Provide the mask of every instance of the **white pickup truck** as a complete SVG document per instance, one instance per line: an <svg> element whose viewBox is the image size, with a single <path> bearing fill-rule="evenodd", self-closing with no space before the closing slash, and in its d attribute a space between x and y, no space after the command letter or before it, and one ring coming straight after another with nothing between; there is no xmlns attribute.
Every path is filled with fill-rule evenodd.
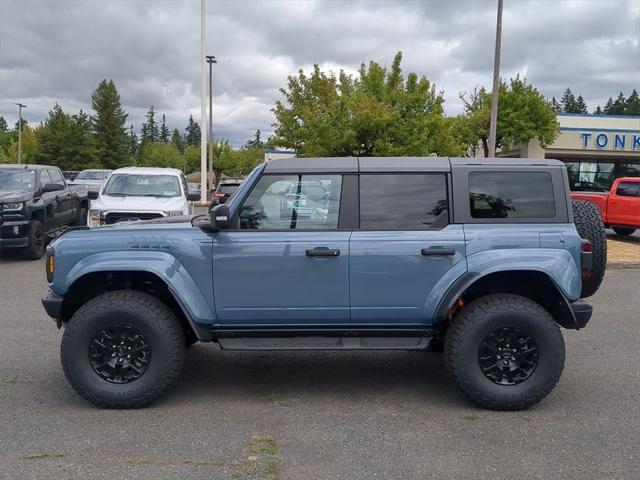
<svg viewBox="0 0 640 480"><path fill-rule="evenodd" d="M99 192L89 192L89 197L92 201L88 214L87 222L90 227L94 227L128 221L145 220L173 216L189 215L193 212L191 202L200 198L198 194L189 193L184 175L181 170L166 168L128 167L113 171L108 180Z"/></svg>

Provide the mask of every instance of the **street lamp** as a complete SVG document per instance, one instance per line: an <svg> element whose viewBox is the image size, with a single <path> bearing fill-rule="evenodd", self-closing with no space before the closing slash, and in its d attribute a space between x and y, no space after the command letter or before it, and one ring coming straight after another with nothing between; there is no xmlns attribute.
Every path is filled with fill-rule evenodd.
<svg viewBox="0 0 640 480"><path fill-rule="evenodd" d="M206 60L209 65L209 118L208 131L209 153L209 170L211 174L212 183L213 181L213 148L212 141L213 143L212 122L212 65L217 63L215 56L207 55ZM214 185L211 185L212 190Z"/></svg>
<svg viewBox="0 0 640 480"><path fill-rule="evenodd" d="M26 105L24 105L20 103L15 103L19 108L19 113L18 128L19 132L18 147L18 164L21 164L21 154L22 146L22 117L21 112L22 108L26 108Z"/></svg>

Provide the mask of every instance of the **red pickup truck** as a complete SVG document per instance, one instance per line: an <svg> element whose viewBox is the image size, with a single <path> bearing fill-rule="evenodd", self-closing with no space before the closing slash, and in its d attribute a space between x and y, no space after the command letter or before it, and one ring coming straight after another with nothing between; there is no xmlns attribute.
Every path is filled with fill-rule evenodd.
<svg viewBox="0 0 640 480"><path fill-rule="evenodd" d="M606 227L611 228L619 235L630 235L634 233L636 229L640 228L640 177L626 177L615 180L610 192L601 193L595 192L572 192L570 197L574 200L582 200L591 202L597 205L600 211L604 223Z"/></svg>

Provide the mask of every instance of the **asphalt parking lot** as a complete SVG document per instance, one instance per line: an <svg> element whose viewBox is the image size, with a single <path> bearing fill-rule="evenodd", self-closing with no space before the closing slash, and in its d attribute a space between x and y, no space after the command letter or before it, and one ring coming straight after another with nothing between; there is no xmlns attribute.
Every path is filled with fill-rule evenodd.
<svg viewBox="0 0 640 480"><path fill-rule="evenodd" d="M640 269L610 269L602 288L593 299L596 314L584 331L564 331L567 348L567 364L559 385L546 400L528 411L509 413L478 410L466 401L446 375L441 354L394 352L366 353L236 353L221 351L215 345L201 344L190 349L183 374L173 390L153 406L142 410L116 411L94 409L74 393L62 374L58 352L61 334L41 308L39 298L46 287L43 261L28 262L6 254L0 262L0 479L88 478L183 479L397 479L401 478L484 479L631 479L640 476L640 356L638 342L640 335Z"/></svg>

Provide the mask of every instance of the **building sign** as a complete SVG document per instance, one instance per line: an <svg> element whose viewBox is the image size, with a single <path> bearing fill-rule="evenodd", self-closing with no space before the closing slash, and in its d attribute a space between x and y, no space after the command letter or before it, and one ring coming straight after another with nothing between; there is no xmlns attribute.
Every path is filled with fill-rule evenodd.
<svg viewBox="0 0 640 480"><path fill-rule="evenodd" d="M604 132L599 132L583 132L579 133L581 140L582 149L591 149L595 148L601 150L605 149L627 151L640 151L640 133Z"/></svg>

